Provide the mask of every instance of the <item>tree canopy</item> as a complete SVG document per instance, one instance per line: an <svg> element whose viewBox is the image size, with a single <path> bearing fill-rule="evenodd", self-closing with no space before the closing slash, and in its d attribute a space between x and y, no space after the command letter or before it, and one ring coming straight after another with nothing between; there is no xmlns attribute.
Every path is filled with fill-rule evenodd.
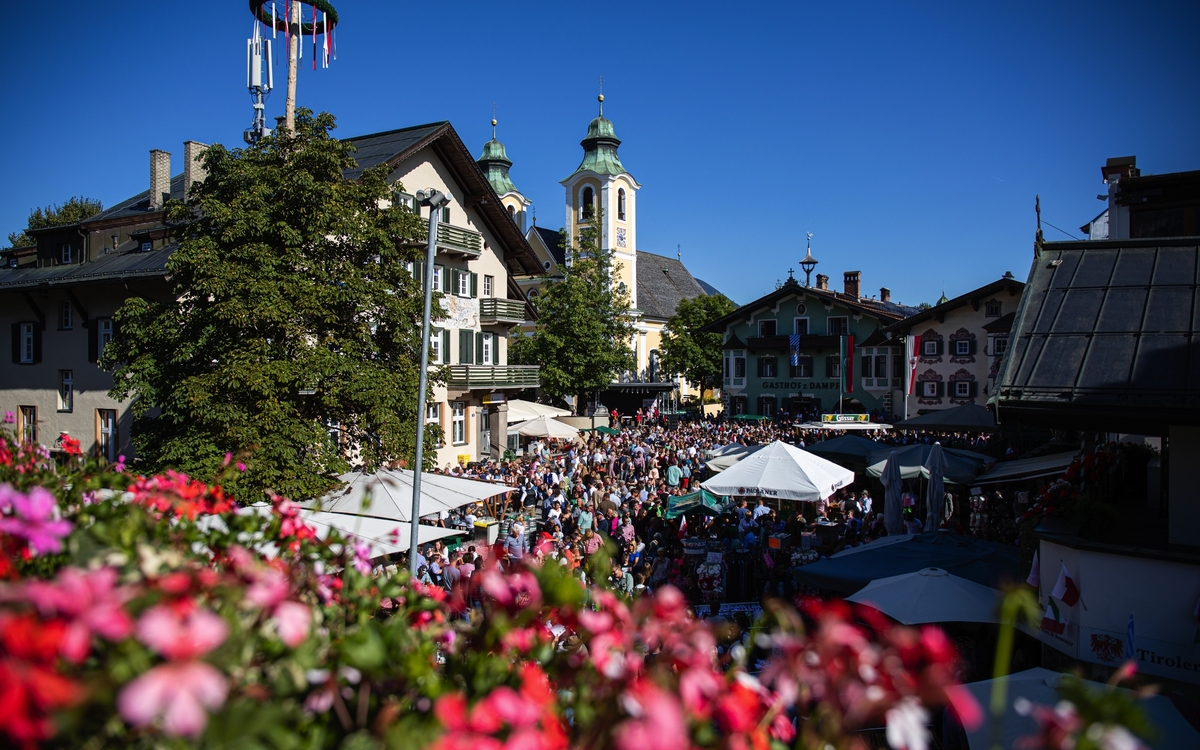
<svg viewBox="0 0 1200 750"><path fill-rule="evenodd" d="M722 294L716 294L681 300L674 315L667 322L661 345L662 364L668 372L680 374L699 388L702 397L705 390L716 387L720 382L722 374L722 334L702 332L703 327L736 310L737 306Z"/></svg>
<svg viewBox="0 0 1200 750"><path fill-rule="evenodd" d="M589 228L580 233L578 244L569 249L570 261L563 280L549 281L532 301L540 319L534 333L527 337L517 335L510 343L510 360L519 363L540 364L541 391L554 398L569 396L583 397L612 383L620 372L634 367L634 359L630 344L633 333L628 295L613 282L614 276L620 269L609 250L601 249L595 241L595 229Z"/></svg>
<svg viewBox="0 0 1200 750"><path fill-rule="evenodd" d="M76 195L61 204L56 204L32 210L28 217L26 230L8 233L8 240L11 247L23 247L33 245L34 241L27 231L50 227L78 223L103 211L103 204L98 200Z"/></svg>
<svg viewBox="0 0 1200 750"><path fill-rule="evenodd" d="M129 299L116 315L116 337L104 350L101 365L114 372L113 398L135 398L135 447L149 470L172 468L207 476L232 454L247 454L250 468L231 489L247 496L267 488L294 497L310 497L328 490L349 466L346 451L370 468L413 456L415 439L422 297L406 265L419 255L425 228L414 212L385 201L392 193L386 165L368 170L355 182L342 177L354 164L351 145L333 138L334 117L300 110L295 133L282 129L250 148L229 150L217 144L204 151L207 179L192 188L188 205L174 201L165 208L181 242L167 264L174 294L170 300ZM435 444L441 435L431 426L427 438Z"/></svg>

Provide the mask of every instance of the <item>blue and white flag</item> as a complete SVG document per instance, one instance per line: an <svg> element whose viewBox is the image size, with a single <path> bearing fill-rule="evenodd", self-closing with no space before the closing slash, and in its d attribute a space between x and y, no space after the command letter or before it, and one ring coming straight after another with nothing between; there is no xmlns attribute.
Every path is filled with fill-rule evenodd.
<svg viewBox="0 0 1200 750"><path fill-rule="evenodd" d="M800 334L793 334L789 336L790 354L790 364L793 366L799 366L800 346Z"/></svg>

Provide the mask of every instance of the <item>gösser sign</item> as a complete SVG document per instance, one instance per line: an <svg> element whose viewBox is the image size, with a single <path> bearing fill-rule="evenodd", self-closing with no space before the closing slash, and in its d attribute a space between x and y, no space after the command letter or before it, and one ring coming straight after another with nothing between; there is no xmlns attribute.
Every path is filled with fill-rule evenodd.
<svg viewBox="0 0 1200 750"><path fill-rule="evenodd" d="M840 382L836 381L824 382L777 381L763 381L761 388L766 389L807 390L838 390L840 387Z"/></svg>

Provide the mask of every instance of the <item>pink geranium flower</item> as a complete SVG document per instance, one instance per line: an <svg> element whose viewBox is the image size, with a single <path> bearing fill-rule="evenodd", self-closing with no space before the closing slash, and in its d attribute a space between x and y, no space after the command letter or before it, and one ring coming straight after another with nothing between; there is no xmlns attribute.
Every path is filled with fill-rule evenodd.
<svg viewBox="0 0 1200 750"><path fill-rule="evenodd" d="M85 571L75 568L65 568L54 582L32 581L25 587L25 597L45 616L60 616L68 622L60 650L65 658L78 664L87 656L93 633L114 642L128 637L133 629L132 620L122 606L131 597L128 590L116 587L117 571L112 568L104 568L94 571Z"/></svg>
<svg viewBox="0 0 1200 750"><path fill-rule="evenodd" d="M227 680L215 667L199 661L163 664L148 671L124 687L118 697L118 709L121 716L134 726L145 726L159 721L164 732L169 735L194 737L204 730L208 720L208 711L220 708L226 699L228 688Z"/></svg>
<svg viewBox="0 0 1200 750"><path fill-rule="evenodd" d="M142 643L170 660L187 660L201 657L223 643L228 633L228 626L224 619L208 610L196 608L185 614L180 612L179 608L160 603L146 611L137 622L137 637Z"/></svg>
<svg viewBox="0 0 1200 750"><path fill-rule="evenodd" d="M282 601L273 609L273 621L280 639L290 648L294 648L300 645L308 636L311 628L312 614L310 607L304 604L293 601Z"/></svg>
<svg viewBox="0 0 1200 750"><path fill-rule="evenodd" d="M0 531L26 539L31 550L36 555L61 552L63 548L62 540L74 529L70 522L59 519L57 501L51 493L40 487L33 488L27 495L15 491L6 484L0 487L0 496L5 497L0 502L0 508L10 507L15 515L0 518Z"/></svg>
<svg viewBox="0 0 1200 750"><path fill-rule="evenodd" d="M622 697L622 702L631 718L617 726L615 732L615 745L618 750L644 750L649 747L658 750L687 750L690 744L683 709L676 698L647 680L638 680Z"/></svg>

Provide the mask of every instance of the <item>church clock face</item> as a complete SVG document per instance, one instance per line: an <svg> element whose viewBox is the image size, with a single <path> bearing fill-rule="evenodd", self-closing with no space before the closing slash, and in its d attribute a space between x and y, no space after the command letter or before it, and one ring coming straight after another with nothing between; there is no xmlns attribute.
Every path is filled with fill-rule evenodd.
<svg viewBox="0 0 1200 750"><path fill-rule="evenodd" d="M616 243L618 247L625 248L627 244L626 235L626 228L616 228Z"/></svg>

